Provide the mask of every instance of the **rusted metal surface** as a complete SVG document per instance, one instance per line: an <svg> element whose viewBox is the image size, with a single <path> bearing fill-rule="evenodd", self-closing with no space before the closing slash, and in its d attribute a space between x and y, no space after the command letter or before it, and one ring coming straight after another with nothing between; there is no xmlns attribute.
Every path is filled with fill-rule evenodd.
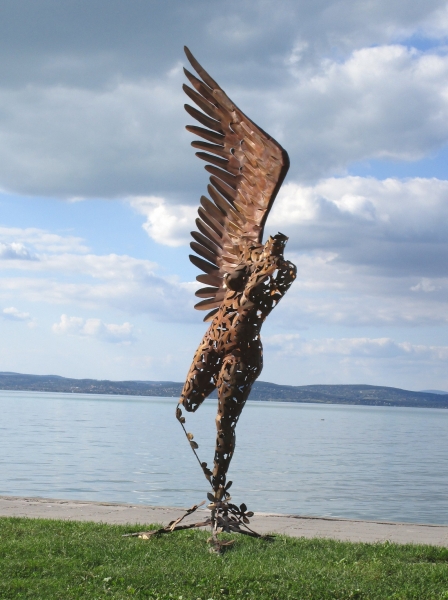
<svg viewBox="0 0 448 600"><path fill-rule="evenodd" d="M287 291L296 277L296 267L284 258L283 253L288 237L280 233L262 243L265 222L289 167L288 154L278 143L250 120L232 101L185 48L187 57L199 78L184 69L191 86L183 85L185 92L202 111L185 104L186 111L204 127L187 126L187 130L203 139L191 143L199 151L195 154L208 163L204 168L211 174L208 189L209 198L202 195L191 246L195 254L189 258L203 273L196 279L206 286L195 293L201 300L194 308L209 311L204 320L211 323L194 356L176 411L176 417L180 422L213 492L208 494L215 550L220 548L216 535L221 531L236 531L259 537L248 526L250 514L244 504L239 507L230 503L229 487L232 483L226 481L228 468L235 450L235 428L252 386L262 370L263 360L260 332L263 322ZM185 413L194 412L216 387L218 391L217 433L213 469L199 459L197 443L186 427ZM158 533L173 531L169 526Z"/></svg>
<svg viewBox="0 0 448 600"><path fill-rule="evenodd" d="M226 474L235 449L235 427L254 382L262 370L262 348L260 333L263 322L287 291L296 277L296 267L282 256L288 237L279 233L262 245L264 224L289 167L288 154L279 144L244 115L195 59L186 47L186 56L201 79L183 69L193 88L183 85L184 90L203 112L185 104L186 111L208 129L188 125L186 129L208 141L192 141L192 147L202 150L195 155L209 163L205 168L211 175L208 190L211 199L202 196L191 247L197 253L189 259L204 272L196 278L209 286L196 291L196 295L204 299L194 307L200 310L214 309L204 318L212 322L196 352L182 392L175 416L181 421L194 452L198 447L191 433L187 432L181 406L188 412L194 412L214 389L218 389L217 435L213 471L209 470L206 463L201 463L203 471L213 488L216 501L226 498Z"/></svg>
<svg viewBox="0 0 448 600"><path fill-rule="evenodd" d="M177 412L177 418L185 425L181 406L188 412L194 412L214 389L218 389L218 413L216 419L217 435L213 471L209 470L206 463L201 463L205 476L211 483L217 498L222 499L226 493L226 474L235 449L235 428L252 386L262 369L263 357L260 330L265 319L286 292L295 277L295 267L283 258L284 236L279 235L268 240L265 245L253 245L249 256L245 256L243 271L231 272L230 283L216 315L197 350L185 382ZM197 450L197 444L190 433L186 432L193 450ZM233 290L236 281L241 290Z"/></svg>

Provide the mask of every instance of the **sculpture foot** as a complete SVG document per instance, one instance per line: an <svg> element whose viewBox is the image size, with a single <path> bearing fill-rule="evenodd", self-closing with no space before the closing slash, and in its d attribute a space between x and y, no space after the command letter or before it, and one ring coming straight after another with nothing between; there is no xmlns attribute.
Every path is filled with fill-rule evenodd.
<svg viewBox="0 0 448 600"><path fill-rule="evenodd" d="M205 501L190 508L179 518L171 522L165 527L155 530L137 532L123 535L123 537L136 537L147 540L154 536L170 533L177 531L210 526L212 530L212 534L207 541L210 545L210 552L219 554L222 553L222 549L230 546L234 544L235 540L222 540L218 538L220 533L237 533L260 539L268 540L272 540L274 536L268 535L263 535L256 532L249 527L249 518L253 516L253 512L249 511L244 503L239 506L229 503L230 497L224 500L216 500L214 495L209 492L208 497L212 502L207 506L211 511L211 516L202 521L188 524L180 524L185 517L193 513L199 508L205 504Z"/></svg>
<svg viewBox="0 0 448 600"><path fill-rule="evenodd" d="M211 521L208 517L204 522L181 525L179 524L184 518L192 513L205 504L205 501L193 506L189 509L179 518L171 522L165 527L155 530L154 530L125 534L121 537L138 537L144 539L148 539L153 536L165 533L171 533L175 531L202 527L204 526L211 525Z"/></svg>

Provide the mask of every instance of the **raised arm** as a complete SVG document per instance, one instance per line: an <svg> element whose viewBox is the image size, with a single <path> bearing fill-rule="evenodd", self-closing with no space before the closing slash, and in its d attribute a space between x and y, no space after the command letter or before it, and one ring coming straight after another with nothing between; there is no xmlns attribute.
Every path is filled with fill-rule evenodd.
<svg viewBox="0 0 448 600"><path fill-rule="evenodd" d="M280 294L280 298L284 296L292 284L296 277L297 269L295 265L291 262L286 260L281 260L278 265L278 271L276 275L272 281L272 290L276 289L278 294Z"/></svg>
<svg viewBox="0 0 448 600"><path fill-rule="evenodd" d="M275 300L275 306L287 291L296 277L296 267L290 262L279 256L271 256L266 259L261 261L250 276L245 287L242 303L246 300L255 302L265 296L269 299Z"/></svg>

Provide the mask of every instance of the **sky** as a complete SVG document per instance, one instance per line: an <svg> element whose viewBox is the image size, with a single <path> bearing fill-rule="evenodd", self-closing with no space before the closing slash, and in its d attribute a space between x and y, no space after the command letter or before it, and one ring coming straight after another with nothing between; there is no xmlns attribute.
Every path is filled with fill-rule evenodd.
<svg viewBox="0 0 448 600"><path fill-rule="evenodd" d="M298 279L263 327L264 367L260 380L293 385L362 383L412 389L448 389L448 3L441 0L237 0L165 0L1 0L0 15L0 371L120 380L183 380L206 327L202 313L194 310L197 269L188 261L189 243L200 196L206 191L207 175L190 145L182 88L185 43L235 103L289 152L291 167L267 222L265 235L283 232L290 238L284 255L298 266Z"/></svg>

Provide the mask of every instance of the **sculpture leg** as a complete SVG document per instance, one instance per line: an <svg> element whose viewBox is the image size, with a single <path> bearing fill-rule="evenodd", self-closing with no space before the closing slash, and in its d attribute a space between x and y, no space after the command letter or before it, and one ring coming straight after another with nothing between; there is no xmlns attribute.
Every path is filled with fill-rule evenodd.
<svg viewBox="0 0 448 600"><path fill-rule="evenodd" d="M176 408L176 418L180 423L206 479L210 482L212 474L208 468L206 463L201 461L196 451L198 447L197 442L193 441L193 436L186 428L186 420L180 407L182 405L187 412L195 412L207 397L216 387L216 381L220 370L221 358L206 334L196 352L181 393L180 399Z"/></svg>
<svg viewBox="0 0 448 600"><path fill-rule="evenodd" d="M221 358L214 348L210 346L209 340L205 339L198 348L187 376L181 395L179 403L183 405L188 412L195 412L209 394L215 389L221 363Z"/></svg>
<svg viewBox="0 0 448 600"><path fill-rule="evenodd" d="M223 362L217 384L219 397L218 406L218 413L216 419L217 434L214 461L214 467L212 481L213 488L216 494L220 488L224 488L226 481L226 476L235 448L235 429L240 415L251 390L252 385L260 373L262 368L261 347L256 346L249 354L248 359L243 361L240 357L233 355L226 357Z"/></svg>

